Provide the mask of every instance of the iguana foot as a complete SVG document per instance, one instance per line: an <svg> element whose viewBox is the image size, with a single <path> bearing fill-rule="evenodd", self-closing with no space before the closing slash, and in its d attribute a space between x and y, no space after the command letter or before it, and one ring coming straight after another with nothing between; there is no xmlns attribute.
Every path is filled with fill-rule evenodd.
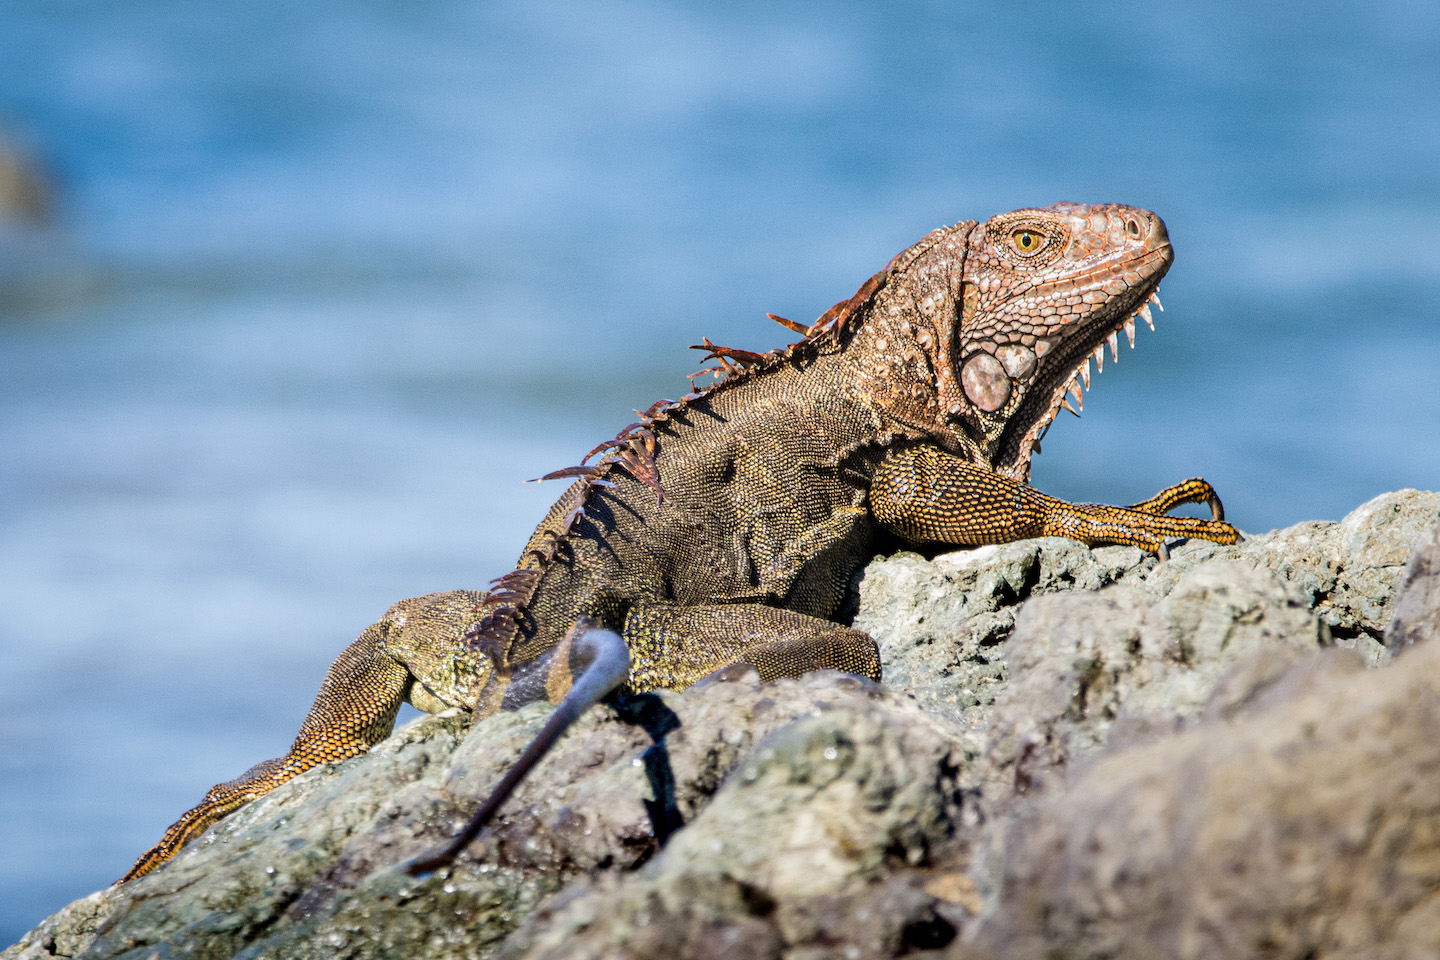
<svg viewBox="0 0 1440 960"><path fill-rule="evenodd" d="M1211 484L1201 478L1192 478L1166 488L1147 500L1131 505L1128 509L1151 514L1168 514L1177 507L1188 504L1205 504L1210 507L1212 521L1224 521L1224 507L1218 495Z"/></svg>
<svg viewBox="0 0 1440 960"><path fill-rule="evenodd" d="M1048 536L1066 536L1092 545L1105 544L1123 544L1137 546L1156 554L1161 561L1167 560L1170 554L1165 539L1202 539L1223 544L1239 543L1241 536L1237 529L1225 522L1151 513L1130 508L1093 504L1073 504L1046 497L1044 534Z"/></svg>
<svg viewBox="0 0 1440 960"><path fill-rule="evenodd" d="M751 603L732 603L686 606L654 603L633 606L623 628L632 656L631 689L683 689L705 678L722 679L753 667L762 680L799 676L815 670L834 669L878 680L881 668L878 648L872 636L827 620L775 607Z"/></svg>

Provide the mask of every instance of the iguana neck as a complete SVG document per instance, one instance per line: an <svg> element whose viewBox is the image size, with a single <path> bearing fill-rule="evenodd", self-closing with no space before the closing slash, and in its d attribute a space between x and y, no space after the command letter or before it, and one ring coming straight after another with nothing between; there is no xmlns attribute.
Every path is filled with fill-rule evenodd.
<svg viewBox="0 0 1440 960"><path fill-rule="evenodd" d="M887 281L865 310L857 312L843 335L845 361L853 373L854 390L900 432L927 437L953 452L981 463L984 457L968 433L954 429L952 418L968 406L955 375L965 346L956 335L969 234L978 224L965 221L936 230L897 256L888 269Z"/></svg>

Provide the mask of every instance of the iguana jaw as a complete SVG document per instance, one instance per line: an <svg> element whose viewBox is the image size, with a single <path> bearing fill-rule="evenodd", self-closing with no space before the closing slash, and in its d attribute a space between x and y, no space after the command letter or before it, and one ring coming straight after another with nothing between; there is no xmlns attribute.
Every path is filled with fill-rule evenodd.
<svg viewBox="0 0 1440 960"><path fill-rule="evenodd" d="M1028 479L1030 455L1062 406L1078 406L1089 379L1089 360L1094 355L1102 365L1105 348L1115 351L1121 331L1132 341L1135 317L1149 321L1149 303L1174 257L1163 222L1151 212L1121 205L1058 204L1044 209L1017 211L995 217L971 231L964 282L954 378L963 398L960 412L948 418L974 459L1016 479Z"/></svg>
<svg viewBox="0 0 1440 960"><path fill-rule="evenodd" d="M1119 324L1096 324L1094 332L1081 340L1066 343L1063 351L1040 377L1000 438L995 466L997 470L1018 479L1028 479L1031 455L1040 452L1040 441L1061 409L1069 409L1078 417L1083 407L1083 393L1090 388L1090 359L1095 359L1097 371L1102 370L1108 345L1113 363L1118 357L1118 335L1123 331L1133 349L1136 318L1142 319L1153 329L1152 302L1161 310L1157 283L1138 306L1120 314L1123 318Z"/></svg>

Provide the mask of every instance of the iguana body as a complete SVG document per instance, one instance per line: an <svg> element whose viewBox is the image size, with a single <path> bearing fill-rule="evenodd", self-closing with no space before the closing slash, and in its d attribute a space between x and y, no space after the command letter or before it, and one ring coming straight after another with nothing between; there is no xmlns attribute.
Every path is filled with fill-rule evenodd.
<svg viewBox="0 0 1440 960"><path fill-rule="evenodd" d="M764 355L706 345L720 365L718 381L675 402L664 401L590 455L598 461L552 474L577 478L533 533L516 568L483 593L455 591L400 602L350 646L332 667L290 753L215 788L132 867L125 881L147 873L221 816L316 764L361 753L387 735L403 699L428 712L460 706L480 717L542 698L558 702L583 664L576 639L594 625L619 633L629 651L628 691L684 687L730 664L749 664L767 678L831 667L879 678L879 654L870 636L833 623L855 570L869 559L882 529L916 542L976 544L1055 534L1092 542L1132 543L1164 555L1164 537L1195 537L1234 543L1239 533L1218 519L1220 503L1205 481L1189 480L1131 508L1066 504L1028 487L1029 460L1048 424L1089 379L1088 361L1142 316L1173 256L1163 224L1156 215L1130 207L1059 205L940 228L921 240L807 329L798 344ZM1164 515L1180 503L1209 501L1218 518L1211 521Z"/></svg>

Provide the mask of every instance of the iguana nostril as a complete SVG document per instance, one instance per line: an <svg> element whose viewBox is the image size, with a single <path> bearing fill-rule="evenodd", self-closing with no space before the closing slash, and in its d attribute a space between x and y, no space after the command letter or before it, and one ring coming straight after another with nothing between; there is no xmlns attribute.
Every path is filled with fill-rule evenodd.
<svg viewBox="0 0 1440 960"><path fill-rule="evenodd" d="M1138 219L1134 217L1128 217L1125 222L1125 228L1127 235L1134 239L1140 239L1142 236L1142 228Z"/></svg>

